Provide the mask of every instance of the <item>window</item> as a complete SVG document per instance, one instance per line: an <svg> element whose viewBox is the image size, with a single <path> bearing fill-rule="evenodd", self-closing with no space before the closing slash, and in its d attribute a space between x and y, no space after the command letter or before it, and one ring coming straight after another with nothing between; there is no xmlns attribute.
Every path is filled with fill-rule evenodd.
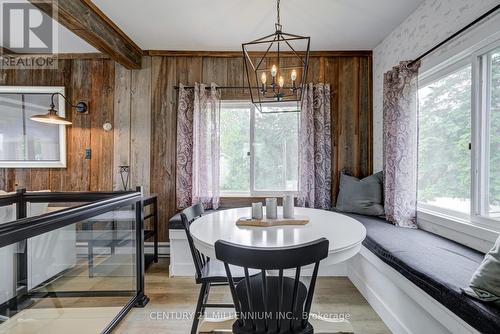
<svg viewBox="0 0 500 334"><path fill-rule="evenodd" d="M419 84L419 124L418 201L419 209L431 211L465 219L474 224L497 228L500 220L500 40L495 43L476 49L460 60L439 66L439 70L430 70L421 76Z"/></svg>
<svg viewBox="0 0 500 334"><path fill-rule="evenodd" d="M30 116L47 113L51 99L51 95L56 92L64 94L64 87L35 87L1 86L0 91L0 168L11 167L15 168L44 167L66 167L65 125L46 124L30 120ZM59 115L64 117L64 101L57 96L54 100Z"/></svg>
<svg viewBox="0 0 500 334"><path fill-rule="evenodd" d="M418 159L419 163L418 192L419 203L438 208L468 214L470 210L471 166L471 157L469 147L471 140L471 90L472 84L471 65L469 64L442 77L437 78L419 89L419 144Z"/></svg>
<svg viewBox="0 0 500 334"><path fill-rule="evenodd" d="M261 113L249 102L237 102L223 101L221 107L220 121L221 159L221 194L233 194L259 195L288 192L296 192L298 188L298 145L299 113L294 112L274 113ZM283 108L289 109L290 105L284 104Z"/></svg>

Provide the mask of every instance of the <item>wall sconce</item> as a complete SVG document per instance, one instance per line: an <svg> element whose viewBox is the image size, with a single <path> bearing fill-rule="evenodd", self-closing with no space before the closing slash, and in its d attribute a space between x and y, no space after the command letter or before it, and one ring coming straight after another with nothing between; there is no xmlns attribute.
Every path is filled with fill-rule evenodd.
<svg viewBox="0 0 500 334"><path fill-rule="evenodd" d="M58 111L55 109L54 96L59 95L73 108L75 108L78 113L86 113L88 110L88 105L84 102L79 102L75 105L70 104L66 97L62 94L57 92L51 95L51 101L50 108L47 114L35 115L30 117L31 120L44 123L64 125L71 125L72 123L65 118L58 115Z"/></svg>

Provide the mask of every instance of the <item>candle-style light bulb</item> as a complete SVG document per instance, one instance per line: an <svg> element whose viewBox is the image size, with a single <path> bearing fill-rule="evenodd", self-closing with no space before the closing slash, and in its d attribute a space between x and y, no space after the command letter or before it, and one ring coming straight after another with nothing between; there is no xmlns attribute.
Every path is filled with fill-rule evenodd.
<svg viewBox="0 0 500 334"><path fill-rule="evenodd" d="M283 88L284 84L284 79L281 75L278 80L278 85L279 83L280 88Z"/></svg>
<svg viewBox="0 0 500 334"><path fill-rule="evenodd" d="M271 72L272 77L275 77L277 74L277 69L276 65L272 65Z"/></svg>
<svg viewBox="0 0 500 334"><path fill-rule="evenodd" d="M294 81L295 81L297 77L297 73L295 69L293 69L291 73L291 80Z"/></svg>
<svg viewBox="0 0 500 334"><path fill-rule="evenodd" d="M265 72L262 72L261 77L261 81L262 85L265 85L267 80L267 77Z"/></svg>

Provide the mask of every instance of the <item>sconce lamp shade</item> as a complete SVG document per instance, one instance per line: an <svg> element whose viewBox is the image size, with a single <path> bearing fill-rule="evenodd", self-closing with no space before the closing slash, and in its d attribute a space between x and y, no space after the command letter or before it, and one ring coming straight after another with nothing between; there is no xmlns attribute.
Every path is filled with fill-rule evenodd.
<svg viewBox="0 0 500 334"><path fill-rule="evenodd" d="M58 115L56 110L54 108L50 108L47 114L35 115L30 117L31 120L44 123L63 125L70 125L73 123Z"/></svg>

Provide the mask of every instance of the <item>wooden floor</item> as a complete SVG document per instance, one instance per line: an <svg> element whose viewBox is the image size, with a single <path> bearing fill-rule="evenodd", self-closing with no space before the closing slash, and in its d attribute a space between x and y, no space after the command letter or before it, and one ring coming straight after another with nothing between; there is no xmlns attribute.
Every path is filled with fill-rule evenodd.
<svg viewBox="0 0 500 334"><path fill-rule="evenodd" d="M194 283L194 278L168 278L168 259L160 259L159 263L152 265L147 272L145 290L151 300L145 308L133 308L125 319L119 324L114 333L140 334L159 333L186 334L190 332L191 322L190 315L194 310L200 287ZM333 315L349 315L355 333L374 334L391 333L375 312L347 278L318 278L312 312ZM219 302L231 302L230 294L226 287L212 289L210 293L210 301Z"/></svg>

